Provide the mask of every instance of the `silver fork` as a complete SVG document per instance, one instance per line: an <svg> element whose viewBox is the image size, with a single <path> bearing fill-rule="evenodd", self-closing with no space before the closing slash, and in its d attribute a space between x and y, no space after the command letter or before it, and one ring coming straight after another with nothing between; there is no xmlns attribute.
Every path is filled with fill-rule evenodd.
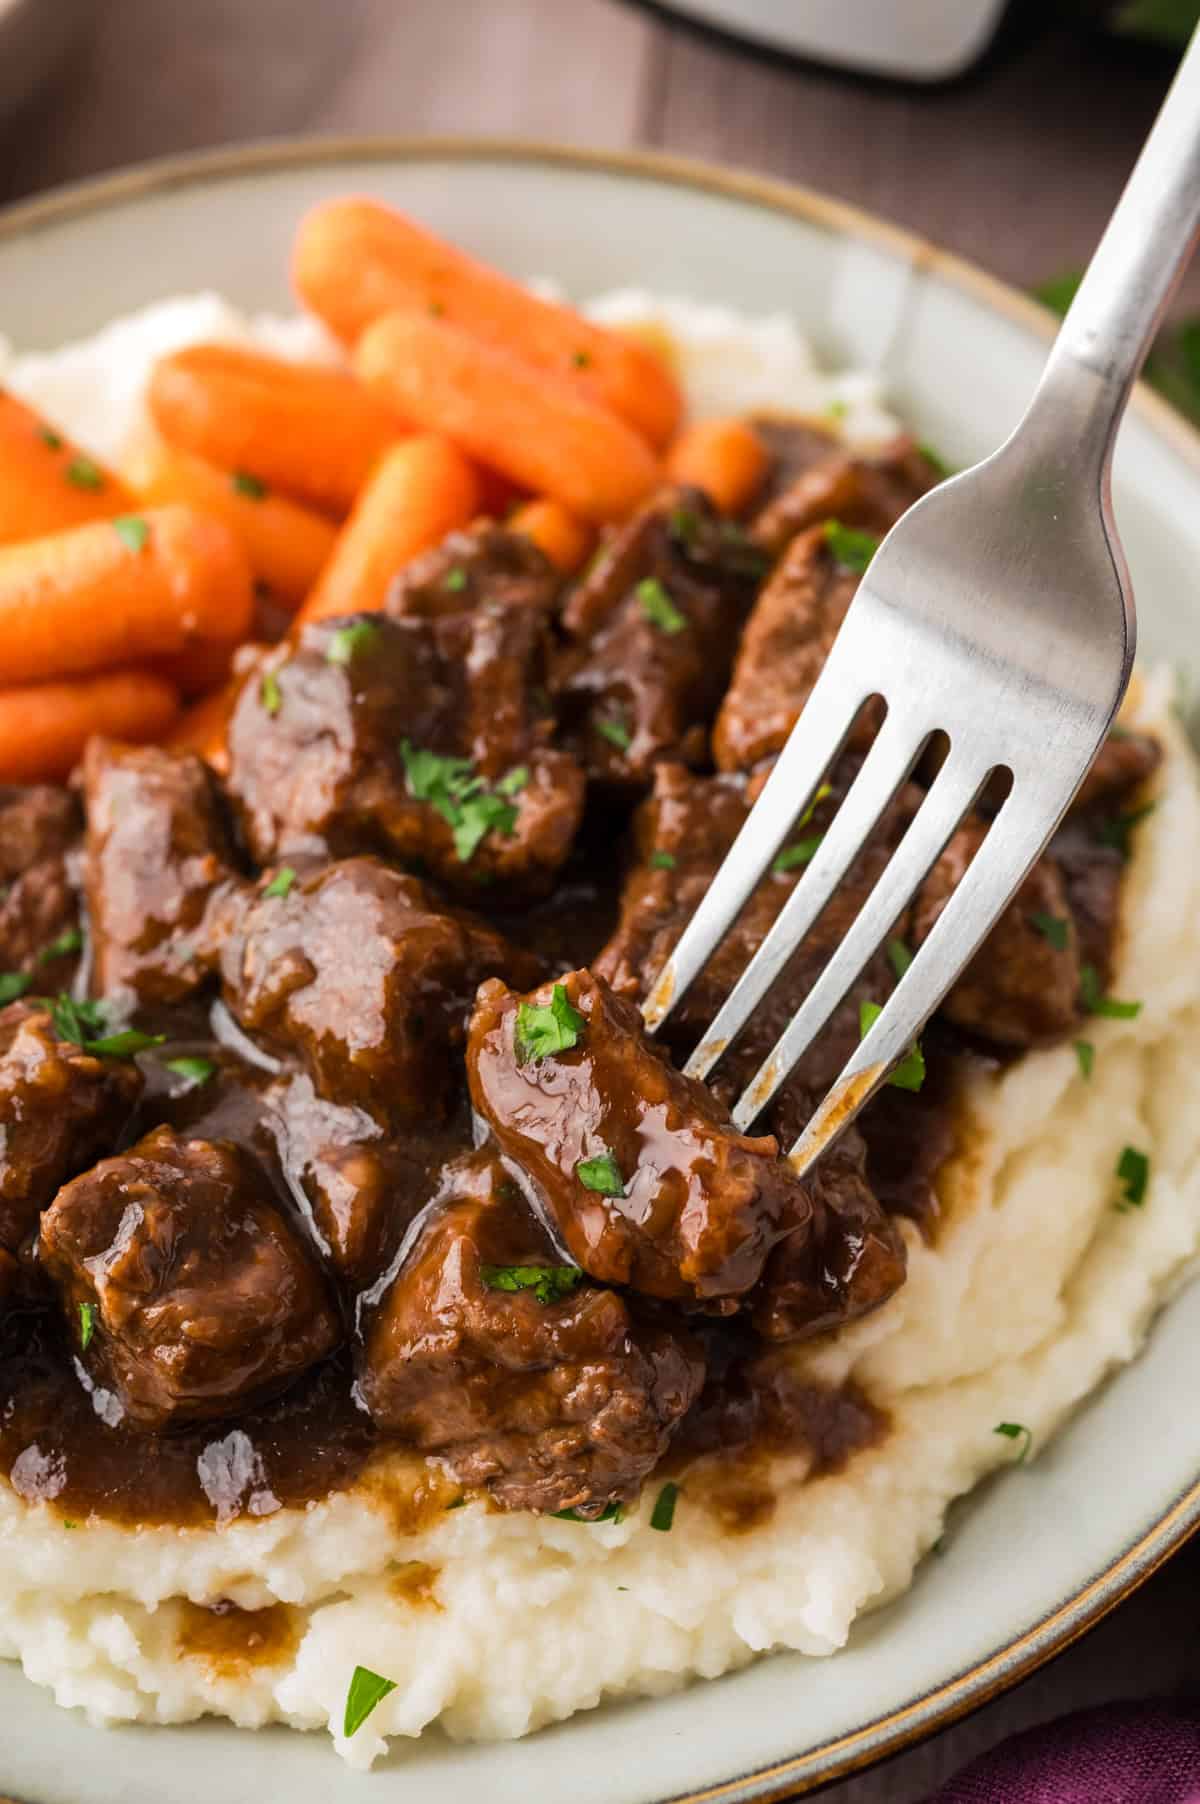
<svg viewBox="0 0 1200 1804"><path fill-rule="evenodd" d="M831 959L732 1111L736 1126L748 1130L829 1019L905 908L994 770L1011 772L1011 786L975 858L909 968L788 1155L802 1175L879 1087L974 955L1053 834L1104 740L1128 683L1135 642L1134 600L1110 505L1112 444L1135 377L1200 231L1200 31L1189 50L1058 335L1030 407L1010 439L991 457L926 494L897 523L871 560L819 679L763 791L644 1005L647 1028L656 1031L689 989L816 793L868 697L883 697L886 715L851 787L787 903L685 1069L702 1078L714 1068L828 902L883 812L937 731L948 735L949 750L912 822Z"/></svg>

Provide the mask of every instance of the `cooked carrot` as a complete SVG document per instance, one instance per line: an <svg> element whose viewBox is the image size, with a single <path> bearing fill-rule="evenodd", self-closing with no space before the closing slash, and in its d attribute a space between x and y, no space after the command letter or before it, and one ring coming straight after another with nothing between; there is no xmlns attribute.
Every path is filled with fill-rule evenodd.
<svg viewBox="0 0 1200 1804"><path fill-rule="evenodd" d="M159 431L170 442L225 469L242 473L320 509L344 515L382 451L403 434L403 425L343 371L295 364L253 350L198 344L161 359L153 371L148 391L148 406Z"/></svg>
<svg viewBox="0 0 1200 1804"><path fill-rule="evenodd" d="M365 331L355 355L355 365L365 385L391 408L426 430L443 433L480 461L489 462L526 489L555 498L586 519L600 522L623 518L659 480L659 466L638 434L614 414L579 395L569 384L437 320L390 313Z"/></svg>
<svg viewBox="0 0 1200 1804"><path fill-rule="evenodd" d="M452 443L439 437L418 434L387 451L361 495L321 579L296 619L302 624L329 616L382 608L390 581L414 556L438 543L448 532L467 523L479 509L479 483L472 464Z"/></svg>
<svg viewBox="0 0 1200 1804"><path fill-rule="evenodd" d="M122 482L15 397L0 390L0 545L37 537L74 525L126 512L133 502Z"/></svg>
<svg viewBox="0 0 1200 1804"><path fill-rule="evenodd" d="M91 734L102 734L136 742L157 740L167 732L178 712L178 695L167 681L145 670L120 670L75 679L0 690L0 782L21 783L65 779L79 759Z"/></svg>
<svg viewBox="0 0 1200 1804"><path fill-rule="evenodd" d="M485 464L475 463L474 468L479 487L479 512L494 520L505 520L512 510L528 498L526 492L499 471Z"/></svg>
<svg viewBox="0 0 1200 1804"><path fill-rule="evenodd" d="M232 647L246 635L253 613L253 584L245 554L231 531L219 521L182 507L173 506L84 525L0 550L0 684L35 682L172 657L217 646Z"/></svg>
<svg viewBox="0 0 1200 1804"><path fill-rule="evenodd" d="M510 530L523 534L532 540L562 573L571 574L585 563L595 541L594 531L557 501L541 499L528 502L514 512L506 523Z"/></svg>
<svg viewBox="0 0 1200 1804"><path fill-rule="evenodd" d="M367 327L389 311L444 319L483 341L512 352L528 364L570 382L581 394L621 416L658 450L674 433L682 410L679 389L659 357L646 346L589 321L569 307L543 300L401 214L366 199L347 198L318 205L301 223L294 250L293 277L301 297L346 342L354 345Z"/></svg>
<svg viewBox="0 0 1200 1804"><path fill-rule="evenodd" d="M703 489L721 512L736 515L751 500L765 478L769 458L761 438L747 422L738 418L700 420L687 428L673 444L666 457L667 472L674 480Z"/></svg>
<svg viewBox="0 0 1200 1804"><path fill-rule="evenodd" d="M161 441L146 440L128 455L121 472L142 503L153 506L179 502L224 521L242 541L255 576L267 585L285 607L296 608L311 589L333 548L337 528L325 517L265 488L259 480L244 473L222 470L204 460Z"/></svg>

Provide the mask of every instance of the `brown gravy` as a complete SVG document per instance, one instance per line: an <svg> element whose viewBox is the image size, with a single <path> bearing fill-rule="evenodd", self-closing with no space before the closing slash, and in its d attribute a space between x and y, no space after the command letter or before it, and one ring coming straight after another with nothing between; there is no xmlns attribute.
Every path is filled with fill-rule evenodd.
<svg viewBox="0 0 1200 1804"><path fill-rule="evenodd" d="M175 1647L181 1657L202 1661L213 1679L239 1679L258 1667L281 1666L294 1652L301 1636L292 1607L279 1603L255 1611L243 1609L226 1599L211 1606L199 1606L185 1600L180 1605Z"/></svg>

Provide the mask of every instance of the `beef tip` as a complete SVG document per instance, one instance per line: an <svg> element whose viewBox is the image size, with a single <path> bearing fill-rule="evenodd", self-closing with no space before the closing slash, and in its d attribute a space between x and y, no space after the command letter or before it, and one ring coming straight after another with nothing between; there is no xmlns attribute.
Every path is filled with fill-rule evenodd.
<svg viewBox="0 0 1200 1804"><path fill-rule="evenodd" d="M1121 852L1114 846L1097 840L1088 821L1071 816L1053 839L1048 856L1061 875L1075 928L1080 966L1090 966L1096 971L1101 987L1106 987L1112 972L1113 956L1119 926L1121 885L1125 862Z"/></svg>
<svg viewBox="0 0 1200 1804"><path fill-rule="evenodd" d="M260 879L223 947L221 961L225 1001L242 1028L269 1048L299 1057L322 1097L369 1110L381 1120L409 1124L443 1117L449 1104L472 997L482 978L501 973L532 982L541 973L540 959L513 947L484 922L437 904L422 883L371 857L339 861L298 878L279 873Z"/></svg>
<svg viewBox="0 0 1200 1804"><path fill-rule="evenodd" d="M415 616L429 618L460 613L486 603L509 605L544 613L554 608L560 580L549 560L526 535L512 532L486 519L448 535L438 546L409 563L399 574L387 594L386 611L395 617Z"/></svg>
<svg viewBox="0 0 1200 1804"><path fill-rule="evenodd" d="M11 881L42 860L67 854L78 843L82 822L78 800L68 789L50 785L24 787L0 785L0 881Z"/></svg>
<svg viewBox="0 0 1200 1804"><path fill-rule="evenodd" d="M1137 789L1155 772L1162 760L1162 746L1152 736L1114 728L1108 736L1072 805L1072 813L1096 810L1118 802Z"/></svg>
<svg viewBox="0 0 1200 1804"><path fill-rule="evenodd" d="M840 565L823 527L818 526L797 536L764 587L743 634L731 682L719 712L713 736L713 758L720 770L747 769L782 750L819 676L860 581L860 574ZM851 743L861 746L879 725L878 706L872 704L855 724Z"/></svg>
<svg viewBox="0 0 1200 1804"><path fill-rule="evenodd" d="M777 1158L777 1141L737 1134L707 1088L676 1070L647 1040L638 1010L584 970L522 998L494 980L481 988L469 1032L468 1071L473 1105L489 1124L503 1152L527 1173L577 1264L602 1282L627 1284L656 1297L705 1302L738 1297L756 1283L770 1249L809 1211L804 1191L789 1167ZM541 1051L537 1024L546 1022L553 1051Z"/></svg>
<svg viewBox="0 0 1200 1804"><path fill-rule="evenodd" d="M612 538L593 569L570 596L563 619L572 641L556 665L553 684L566 743L596 780L620 787L645 788L658 761L671 758L697 764L705 755L707 728L728 680L739 631L753 598L763 565L736 527L720 520L706 497L696 490L678 487L663 490Z"/></svg>
<svg viewBox="0 0 1200 1804"><path fill-rule="evenodd" d="M37 1227L39 1216L65 1181L116 1144L142 1089L142 1076L131 1060L97 1057L58 1035L50 1012L25 1003L15 1003L0 1012L0 1245L14 1252Z"/></svg>
<svg viewBox="0 0 1200 1804"><path fill-rule="evenodd" d="M582 814L585 777L574 760L549 746L553 725L544 691L547 626L537 609L489 603L472 611L430 620L366 615L312 624L247 680L235 706L229 727L230 787L252 855L260 862L378 852L430 871L456 890L477 894L486 884L489 897L523 896L546 889L567 857Z"/></svg>
<svg viewBox="0 0 1200 1804"><path fill-rule="evenodd" d="M40 986L53 992L70 984L81 942L73 864L82 824L78 800L67 789L46 785L24 788L0 785L0 973L36 975Z"/></svg>
<svg viewBox="0 0 1200 1804"><path fill-rule="evenodd" d="M397 1275L366 1323L358 1380L363 1401L380 1427L443 1459L464 1484L483 1487L502 1508L542 1511L572 1510L592 1519L611 1505L632 1499L665 1451L672 1433L700 1391L704 1368L698 1349L686 1336L637 1311L635 1303L590 1283L561 1259L515 1192L492 1148L486 1146L447 1167L427 1218Z"/></svg>
<svg viewBox="0 0 1200 1804"><path fill-rule="evenodd" d="M875 453L866 456L839 449L803 471L792 485L763 508L749 527L753 540L774 559L801 531L830 520L883 535L916 500L940 480L940 472L911 437L902 434Z"/></svg>
<svg viewBox="0 0 1200 1804"><path fill-rule="evenodd" d="M240 883L214 777L202 758L149 746L125 746L93 737L84 760L84 777L88 825L84 879L91 925L93 990L118 1005L157 1010L180 1003L212 975L221 932L215 927L217 894Z"/></svg>
<svg viewBox="0 0 1200 1804"><path fill-rule="evenodd" d="M941 1005L941 1014L955 1026L1002 1047L1024 1048L1058 1038L1070 1030L1077 1020L1081 962L1075 924L1062 874L1052 856L1046 855L1035 866L977 954ZM913 915L913 944L920 945L928 936L987 834L987 822L972 818L956 831L919 892Z"/></svg>
<svg viewBox="0 0 1200 1804"><path fill-rule="evenodd" d="M276 1393L336 1347L341 1331L316 1264L273 1200L264 1176L247 1154L229 1143L178 1138L169 1127L160 1127L125 1153L105 1160L61 1189L42 1223L40 1258L57 1286L78 1355L95 1385L115 1393L130 1424L153 1431L223 1416Z"/></svg>
<svg viewBox="0 0 1200 1804"><path fill-rule="evenodd" d="M21 1288L21 1277L20 1268L15 1257L0 1247L0 1328L2 1328L7 1313L19 1296Z"/></svg>
<svg viewBox="0 0 1200 1804"><path fill-rule="evenodd" d="M752 516L760 514L801 477L839 452L841 447L837 432L817 419L807 417L768 413L752 415L749 422L766 449L770 461L765 479L749 510Z"/></svg>

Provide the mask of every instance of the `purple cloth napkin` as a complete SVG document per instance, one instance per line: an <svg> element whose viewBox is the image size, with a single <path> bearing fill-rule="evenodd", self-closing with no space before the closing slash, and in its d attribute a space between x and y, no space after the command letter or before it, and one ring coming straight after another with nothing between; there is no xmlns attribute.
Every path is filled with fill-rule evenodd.
<svg viewBox="0 0 1200 1804"><path fill-rule="evenodd" d="M969 1766L931 1799L929 1804L1200 1804L1200 1709L1169 1705L1130 1704L1107 1705L1047 1724L1013 1738Z"/></svg>

